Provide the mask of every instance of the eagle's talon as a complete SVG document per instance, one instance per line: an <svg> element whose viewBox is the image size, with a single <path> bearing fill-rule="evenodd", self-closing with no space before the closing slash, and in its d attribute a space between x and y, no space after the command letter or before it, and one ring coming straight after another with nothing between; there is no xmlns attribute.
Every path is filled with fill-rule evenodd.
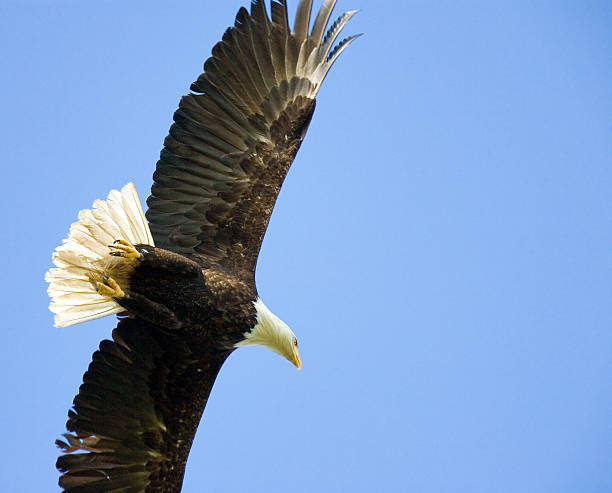
<svg viewBox="0 0 612 493"><path fill-rule="evenodd" d="M96 290L100 295L111 298L122 298L125 294L121 288L115 280L111 277L104 273L100 277L102 282L96 282Z"/></svg>
<svg viewBox="0 0 612 493"><path fill-rule="evenodd" d="M127 241L122 239L119 239L114 241L112 245L107 245L111 249L110 256L119 256L125 258L140 258L141 255L136 248L132 244Z"/></svg>

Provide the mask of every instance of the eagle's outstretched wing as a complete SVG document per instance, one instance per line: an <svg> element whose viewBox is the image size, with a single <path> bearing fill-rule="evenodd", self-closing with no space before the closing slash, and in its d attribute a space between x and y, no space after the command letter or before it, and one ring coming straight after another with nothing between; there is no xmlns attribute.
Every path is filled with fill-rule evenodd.
<svg viewBox="0 0 612 493"><path fill-rule="evenodd" d="M103 340L85 375L67 422L67 428L71 433L64 434L65 440L56 443L68 453L59 457L57 467L62 473L60 484L67 493L77 493L115 491L135 492L156 491L179 491L182 483L187 456L203 410L217 374L230 352L214 353L204 347L201 354L193 353L198 344L191 344L184 333L180 335L165 331L135 319L124 318L113 332L113 341Z"/></svg>
<svg viewBox="0 0 612 493"><path fill-rule="evenodd" d="M190 88L195 92L182 98L156 168L147 215L156 245L192 257L206 267L218 267L252 283L259 249L279 190L307 129L315 107L314 99L326 74L338 56L357 36L347 38L334 47L337 35L356 11L345 13L325 32L336 0L325 0L308 33L313 0L300 0L293 29L289 27L286 0L272 1L269 20L263 0L253 0L250 13L243 7L238 13L234 26L228 29L204 65L204 72Z"/></svg>

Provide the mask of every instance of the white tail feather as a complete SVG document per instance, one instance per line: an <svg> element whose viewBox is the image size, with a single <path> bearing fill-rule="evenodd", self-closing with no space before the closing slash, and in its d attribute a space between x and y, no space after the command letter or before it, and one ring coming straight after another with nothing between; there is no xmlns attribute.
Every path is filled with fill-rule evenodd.
<svg viewBox="0 0 612 493"><path fill-rule="evenodd" d="M96 291L95 283L105 271L112 270L120 285L127 283L128 268L122 273L121 265L127 267L131 264L124 259L117 260L109 255L109 245L119 238L134 244L142 244L155 245L135 188L132 183L128 183L120 191L112 190L106 200L96 200L93 205L93 209L79 211L78 222L71 224L69 236L53 253L53 262L56 267L49 270L44 279L49 282L48 293L51 298L50 309L55 315L54 319L56 327L63 327L123 311L123 308L112 299L101 295Z"/></svg>

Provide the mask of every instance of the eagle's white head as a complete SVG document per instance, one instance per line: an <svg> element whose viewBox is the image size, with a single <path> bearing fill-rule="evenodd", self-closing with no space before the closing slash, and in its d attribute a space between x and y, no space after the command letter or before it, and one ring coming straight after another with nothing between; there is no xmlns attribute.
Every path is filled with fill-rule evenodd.
<svg viewBox="0 0 612 493"><path fill-rule="evenodd" d="M254 303L256 310L257 322L253 329L249 332L244 333L245 339L235 344L235 347L240 347L252 345L257 345L264 346L287 359L299 369L301 369L302 365L298 350L298 342L296 337L289 327L278 317L271 312L259 298Z"/></svg>

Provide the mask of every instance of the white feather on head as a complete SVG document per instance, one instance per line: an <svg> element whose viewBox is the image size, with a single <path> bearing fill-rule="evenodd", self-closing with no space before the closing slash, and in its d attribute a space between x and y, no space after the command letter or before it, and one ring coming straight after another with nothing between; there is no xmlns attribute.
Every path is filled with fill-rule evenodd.
<svg viewBox="0 0 612 493"><path fill-rule="evenodd" d="M257 315L257 322L254 328L249 332L244 333L245 339L235 344L234 347L240 347L254 345L263 346L284 357L294 364L300 370L302 366L301 360L299 356L297 338L291 330L280 318L270 311L259 297L254 303Z"/></svg>

